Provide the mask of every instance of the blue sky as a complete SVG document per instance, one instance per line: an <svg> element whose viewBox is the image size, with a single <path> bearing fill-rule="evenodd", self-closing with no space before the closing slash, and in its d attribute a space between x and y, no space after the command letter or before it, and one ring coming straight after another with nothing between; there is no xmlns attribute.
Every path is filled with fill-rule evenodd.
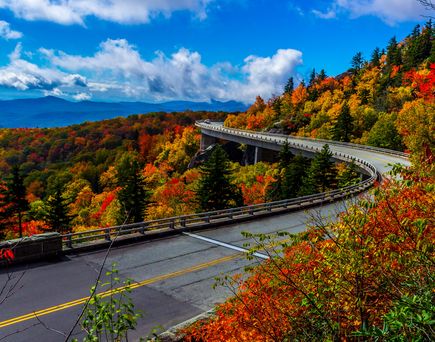
<svg viewBox="0 0 435 342"><path fill-rule="evenodd" d="M292 76L299 80L306 78L312 68L325 69L328 75L336 75L348 68L350 59L359 50L368 58L374 47L384 47L393 35L402 40L417 23L423 23L428 12L414 0L119 0L0 0L0 99L34 97L53 95L72 100L119 101L142 101L157 102L171 100L238 100L250 104L258 94L266 98L281 92L288 77Z"/></svg>

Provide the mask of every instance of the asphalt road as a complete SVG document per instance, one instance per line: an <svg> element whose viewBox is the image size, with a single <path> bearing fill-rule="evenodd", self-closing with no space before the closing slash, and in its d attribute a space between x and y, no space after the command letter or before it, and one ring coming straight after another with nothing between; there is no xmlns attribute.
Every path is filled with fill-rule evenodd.
<svg viewBox="0 0 435 342"><path fill-rule="evenodd" d="M221 302L231 293L225 288L212 289L216 276L243 271L244 267L258 261L248 261L242 253L194 238L186 236L175 236L169 238L113 248L106 262L105 270L109 270L112 263L116 262L122 279L130 278L136 283L145 283L132 292L132 298L137 307L144 315L140 322L136 336L147 336L154 327L161 326L168 328L211 308L217 303ZM24 273L15 294L1 304L0 319L0 340L13 341L63 341L63 336L47 328L67 332L72 326L83 305L67 305L61 309L55 307L61 304L69 303L87 296L105 256L105 250L66 257L55 262L44 262L13 268L8 274L17 279ZM197 233L200 235L226 242L241 247L248 241L242 236L241 231L269 233L284 230L297 233L305 228L306 212L300 212L292 214L274 217L241 225L233 225ZM323 212L328 213L337 210L333 204L323 208ZM0 284L7 282L7 272L0 274ZM36 313L39 320L31 313ZM44 310L49 309L48 315Z"/></svg>
<svg viewBox="0 0 435 342"><path fill-rule="evenodd" d="M148 335L153 328L160 326L165 329L210 309L217 303L221 302L231 294L228 289L221 287L212 289L216 276L241 272L244 267L261 260L248 261L243 253L189 236L176 236L168 238L112 248L104 267L107 271L115 261L122 279L131 278L136 287L131 295L137 309L143 313L138 325L138 329L131 335L132 340ZM66 338L62 334L70 330L81 310L89 289L94 283L105 256L105 250L68 256L56 261L35 263L0 271L0 288L5 284L10 287L16 279L20 280L12 295L3 301L4 295L0 297L0 341L62 341ZM235 224L216 229L199 232L196 234L242 247L247 240L241 235L242 230L256 233L268 233L280 231L298 232L304 230L309 216L315 212L334 220L344 203L335 203L306 212L300 211L241 224ZM383 172L389 169L388 163L400 162L408 164L404 159L372 152L331 146L370 162ZM74 336L80 337L80 329L76 329Z"/></svg>

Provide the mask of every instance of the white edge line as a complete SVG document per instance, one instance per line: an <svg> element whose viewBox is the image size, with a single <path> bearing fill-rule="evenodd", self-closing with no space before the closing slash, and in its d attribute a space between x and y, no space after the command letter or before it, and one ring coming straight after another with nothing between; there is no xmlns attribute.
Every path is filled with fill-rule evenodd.
<svg viewBox="0 0 435 342"><path fill-rule="evenodd" d="M197 239L211 243L220 246L234 250L241 252L247 253L251 252L249 250L241 247L230 244L220 241L212 239L202 236L199 235L186 232L183 232L184 235ZM252 255L262 259L267 260L270 258L266 255L261 253L255 252L256 253L252 253Z"/></svg>

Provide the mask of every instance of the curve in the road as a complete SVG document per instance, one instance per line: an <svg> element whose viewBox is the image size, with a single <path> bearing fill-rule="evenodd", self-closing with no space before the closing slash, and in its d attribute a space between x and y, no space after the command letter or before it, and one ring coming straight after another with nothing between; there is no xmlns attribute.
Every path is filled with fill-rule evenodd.
<svg viewBox="0 0 435 342"><path fill-rule="evenodd" d="M222 122L197 121L196 126L200 128L202 133L211 136L229 141L240 142L251 145L279 151L286 140L296 150L320 151L324 144L328 144L334 155L339 156L345 156L348 158L361 159L374 166L379 173L384 174L389 171L391 164L400 163L406 165L410 165L407 155L402 152L368 146L321 139L316 139L263 132L252 131L225 127Z"/></svg>
<svg viewBox="0 0 435 342"><path fill-rule="evenodd" d="M238 272L253 262L243 258L244 254L224 245L243 247L246 243L251 241L241 235L242 231L267 234L280 231L297 232L304 230L307 213L301 210L248 222L236 223L217 229L205 230L200 233L201 239L184 235L177 235L158 240L117 247L112 250L106 263L106 269L115 261L118 265L119 275L123 278L132 278L137 285L132 295L137 308L144 311L144 319L139 322L139 329L130 337L146 336L154 326L161 325L166 328L170 327L211 308L232 293L223 288L213 290L211 286L218 275ZM58 341L63 339L53 330L68 330L80 310L80 305L64 305L70 303L80 303L86 297L99 269L105 259L105 250L90 253L74 254L57 263L47 262L26 266L16 267L0 274L0 283L7 281L11 276L18 280L21 272L25 272L16 295L1 303L0 318L0 338L11 342L26 341ZM331 150L336 153L361 159L374 166L379 172L384 173L389 169L388 164L399 163L410 164L403 156L352 146L341 145L330 142ZM301 139L273 135L265 133L249 132L233 130L214 124L197 123L208 133L217 132L226 134L227 140L249 133L259 137L257 142L266 141L278 147L287 138L290 143L301 144ZM324 204L318 209L322 215L328 216L337 212L339 204ZM316 149L320 149L325 142L305 141ZM39 323L34 316L41 313L40 319L44 324ZM220 245L214 244L213 241L220 241Z"/></svg>

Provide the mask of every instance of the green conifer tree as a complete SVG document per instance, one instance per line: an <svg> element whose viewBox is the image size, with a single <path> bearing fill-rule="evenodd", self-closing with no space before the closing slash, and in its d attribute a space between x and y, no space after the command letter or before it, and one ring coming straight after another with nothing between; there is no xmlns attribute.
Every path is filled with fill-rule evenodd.
<svg viewBox="0 0 435 342"><path fill-rule="evenodd" d="M216 145L207 161L200 166L201 177L196 192L196 198L202 211L211 211L224 209L243 205L243 198L240 189L231 182L231 173L230 162L227 154L220 145Z"/></svg>
<svg viewBox="0 0 435 342"><path fill-rule="evenodd" d="M319 192L323 192L335 188L336 184L336 169L334 163L331 158L332 158L332 153L329 148L329 145L325 144L320 152L316 154L312 160L306 176L303 180L303 183L299 193L301 195L308 195L313 194Z"/></svg>
<svg viewBox="0 0 435 342"><path fill-rule="evenodd" d="M302 185L303 180L306 175L309 164L309 160L301 155L298 155L293 158L291 162L284 171L284 175L282 183L282 199L288 199L297 197Z"/></svg>
<svg viewBox="0 0 435 342"><path fill-rule="evenodd" d="M6 186L4 196L4 200L7 205L5 212L5 215L12 219L15 218L17 219L19 232L19 237L21 238L23 234L23 229L22 224L24 215L29 209L29 203L26 198L26 189L24 185L24 179L20 172L19 166L14 166L12 169L11 174L6 181Z"/></svg>
<svg viewBox="0 0 435 342"><path fill-rule="evenodd" d="M45 203L45 221L52 231L55 231L63 234L67 233L71 231L71 223L73 216L69 214L68 201L64 198L63 193L64 187L58 184L54 190L54 194L49 196Z"/></svg>
<svg viewBox="0 0 435 342"><path fill-rule="evenodd" d="M286 140L283 145L279 154L279 169L284 169L289 166L291 162L294 157L294 154L291 152L290 147L288 140Z"/></svg>
<svg viewBox="0 0 435 342"><path fill-rule="evenodd" d="M427 21L419 37L418 42L418 44L417 51L418 49L417 58L418 63L421 63L430 57L431 53L432 45L433 41L435 41L435 29L431 19Z"/></svg>
<svg viewBox="0 0 435 342"><path fill-rule="evenodd" d="M286 93L290 95L293 93L294 89L294 81L293 77L291 77L289 78L284 90L284 93Z"/></svg>
<svg viewBox="0 0 435 342"><path fill-rule="evenodd" d="M277 96L273 96L270 100L270 104L273 109L278 117L282 116L281 115L281 110L282 102L281 97Z"/></svg>
<svg viewBox="0 0 435 342"><path fill-rule="evenodd" d="M333 128L333 139L338 141L349 142L350 138L353 128L353 119L350 113L349 107L347 103L344 103L336 122L335 126Z"/></svg>
<svg viewBox="0 0 435 342"><path fill-rule="evenodd" d="M311 87L315 85L317 78L317 74L315 69L313 68L310 74L309 85L309 87Z"/></svg>
<svg viewBox="0 0 435 342"><path fill-rule="evenodd" d="M391 67L391 66L395 65L398 66L402 64L402 60L401 51L399 47L395 36L389 42L387 48L387 53L386 60L387 66Z"/></svg>
<svg viewBox="0 0 435 342"><path fill-rule="evenodd" d="M289 167L294 156L290 149L290 144L289 146L288 140L286 140L279 154L278 176L276 181L272 184L268 191L267 198L270 200L274 201L289 198L287 197L286 183L285 185L286 179L286 174L288 167Z"/></svg>
<svg viewBox="0 0 435 342"><path fill-rule="evenodd" d="M435 39L433 39L432 44L429 60L430 63L435 63Z"/></svg>
<svg viewBox="0 0 435 342"><path fill-rule="evenodd" d="M380 65L380 60L381 56L382 56L379 48L377 47L376 47L373 52L371 56L370 64L375 67L379 67Z"/></svg>
<svg viewBox="0 0 435 342"><path fill-rule="evenodd" d="M351 70L353 74L358 74L361 69L363 68L364 64L364 60L362 52L357 52L353 57L351 61Z"/></svg>
<svg viewBox="0 0 435 342"><path fill-rule="evenodd" d="M327 77L327 75L324 69L321 69L321 70L318 75L317 78L319 82L320 82L326 79Z"/></svg>
<svg viewBox="0 0 435 342"><path fill-rule="evenodd" d="M120 221L130 223L143 221L144 213L148 198L148 193L145 187L144 180L142 174L142 168L139 162L139 157L137 153L125 153L118 162L116 168L118 185L120 189L117 196L123 209L123 216Z"/></svg>
<svg viewBox="0 0 435 342"><path fill-rule="evenodd" d="M416 66L418 62L417 63L418 57L418 44L420 33L420 25L416 25L413 30L411 34L407 37L407 42L405 50L404 48L403 62L405 69L408 70Z"/></svg>

